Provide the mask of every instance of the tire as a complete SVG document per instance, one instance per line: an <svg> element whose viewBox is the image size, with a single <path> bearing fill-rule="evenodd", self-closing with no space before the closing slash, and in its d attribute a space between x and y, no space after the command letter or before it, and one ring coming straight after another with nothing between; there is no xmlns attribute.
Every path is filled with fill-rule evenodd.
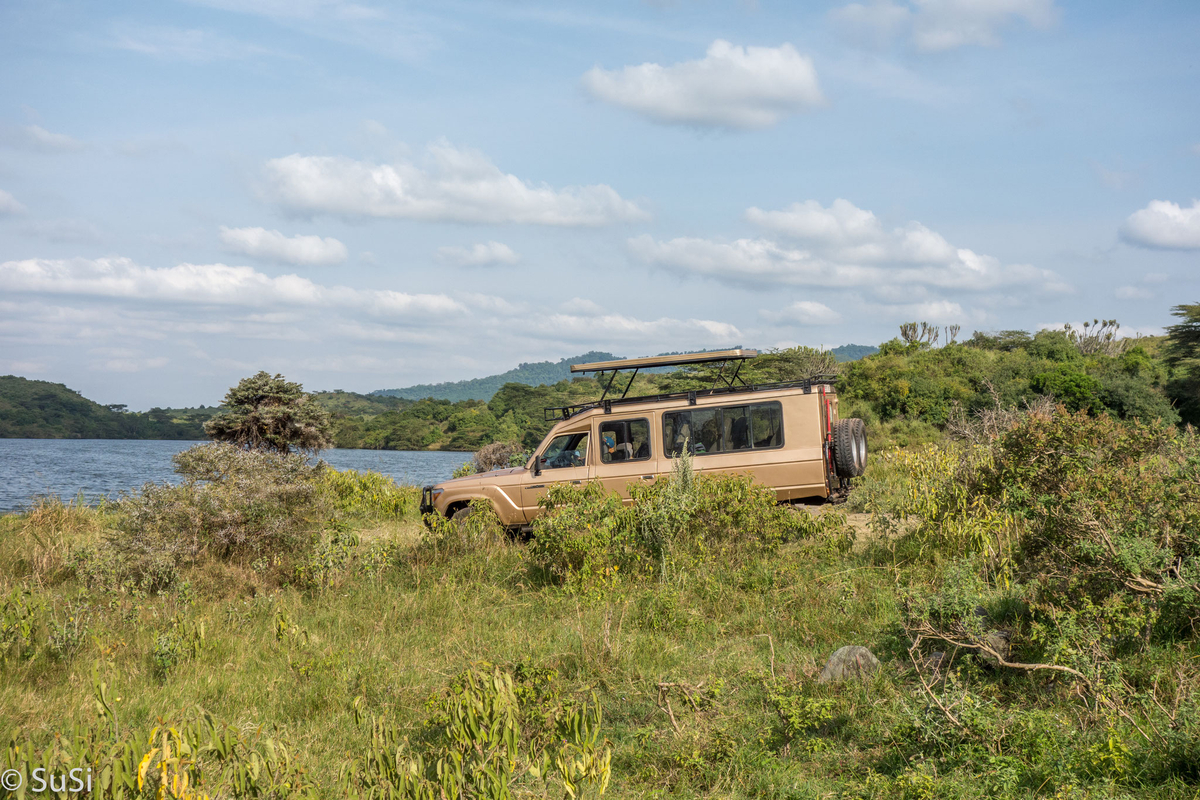
<svg viewBox="0 0 1200 800"><path fill-rule="evenodd" d="M471 506L468 505L458 509L451 515L450 519L456 523L462 523L472 514L474 510Z"/></svg>
<svg viewBox="0 0 1200 800"><path fill-rule="evenodd" d="M834 426L833 435L834 462L837 475L842 478L851 478L861 476L865 470L867 459L867 443L864 422L860 419L852 418L838 421Z"/></svg>

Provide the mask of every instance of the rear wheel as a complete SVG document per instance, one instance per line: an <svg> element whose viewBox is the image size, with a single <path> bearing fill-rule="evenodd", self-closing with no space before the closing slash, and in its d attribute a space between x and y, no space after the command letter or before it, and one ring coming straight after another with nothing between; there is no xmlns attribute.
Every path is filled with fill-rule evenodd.
<svg viewBox="0 0 1200 800"><path fill-rule="evenodd" d="M865 470L867 458L867 443L864 422L860 419L853 418L838 421L833 428L833 445L835 468L839 477L848 478L861 476Z"/></svg>

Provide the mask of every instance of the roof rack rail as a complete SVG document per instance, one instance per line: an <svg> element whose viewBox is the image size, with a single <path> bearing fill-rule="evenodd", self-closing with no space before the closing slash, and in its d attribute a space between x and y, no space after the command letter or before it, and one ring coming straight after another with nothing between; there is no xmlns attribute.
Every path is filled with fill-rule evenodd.
<svg viewBox="0 0 1200 800"><path fill-rule="evenodd" d="M729 350L623 359L601 362L596 362L572 365L569 370L573 373L602 372L613 370L632 369L636 370L670 366L752 359L759 355L759 351L754 349L735 349Z"/></svg>
<svg viewBox="0 0 1200 800"><path fill-rule="evenodd" d="M723 395L731 395L789 388L799 388L809 394L815 386L833 383L837 376L833 374L822 374L803 380L756 384L729 385L702 390L693 390L650 395L610 399L604 398L596 401L559 407L544 407L544 421L567 420L583 412L597 408L603 408L606 413L611 413L613 407L638 403L661 402L686 398L694 402L694 398Z"/></svg>

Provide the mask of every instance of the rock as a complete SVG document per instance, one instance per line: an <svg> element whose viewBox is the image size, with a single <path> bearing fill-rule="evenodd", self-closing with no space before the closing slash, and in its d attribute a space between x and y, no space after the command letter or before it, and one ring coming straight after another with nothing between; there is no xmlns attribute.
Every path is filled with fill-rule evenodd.
<svg viewBox="0 0 1200 800"><path fill-rule="evenodd" d="M833 682L840 682L853 677L863 677L877 670L881 666L878 660L865 646L844 646L833 653L818 679L820 683Z"/></svg>
<svg viewBox="0 0 1200 800"><path fill-rule="evenodd" d="M997 653L1004 662L1009 660L1011 641L1011 633L1003 630L993 630L984 634L981 640L982 644ZM981 649L978 656L984 663L993 666L1000 666L995 658Z"/></svg>
<svg viewBox="0 0 1200 800"><path fill-rule="evenodd" d="M940 651L935 651L924 659L923 665L926 670L935 674L940 672L943 663L946 659L945 653Z"/></svg>

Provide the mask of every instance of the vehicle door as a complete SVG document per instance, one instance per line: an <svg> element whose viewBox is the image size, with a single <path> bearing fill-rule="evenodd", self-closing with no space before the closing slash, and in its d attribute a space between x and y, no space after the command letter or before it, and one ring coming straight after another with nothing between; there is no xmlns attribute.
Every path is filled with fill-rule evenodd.
<svg viewBox="0 0 1200 800"><path fill-rule="evenodd" d="M629 484L650 483L657 477L657 464L650 416L615 419L604 417L596 419L597 458L594 475L603 485L606 492L617 492L626 502L630 501Z"/></svg>
<svg viewBox="0 0 1200 800"><path fill-rule="evenodd" d="M565 432L555 436L535 454L535 469L530 471L521 489L521 507L527 523L540 513L538 501L545 496L548 486L557 483L582 484L592 478L589 454L590 426L581 430Z"/></svg>

